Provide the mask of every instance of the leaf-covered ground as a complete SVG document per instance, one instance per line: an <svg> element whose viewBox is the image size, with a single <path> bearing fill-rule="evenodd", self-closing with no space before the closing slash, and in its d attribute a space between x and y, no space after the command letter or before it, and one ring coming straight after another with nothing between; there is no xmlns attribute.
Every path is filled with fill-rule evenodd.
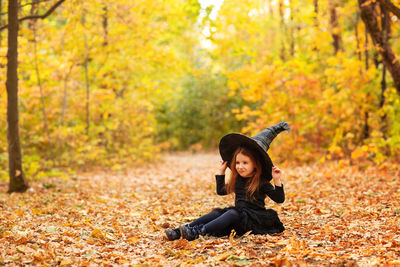
<svg viewBox="0 0 400 267"><path fill-rule="evenodd" d="M39 182L31 182L32 189L24 194L6 194L6 186L0 187L0 264L11 265L87 266L138 265L154 266L159 265L175 266L180 265L220 265L224 266L241 265L324 265L366 266L387 264L400 265L400 174L395 165L382 168L369 167L360 172L358 167L338 166L334 163L322 166L283 167L286 202L280 205L267 201L266 205L277 210L286 228L283 234L274 236L254 236L216 238L207 236L191 242L185 240L167 241L164 236L164 229L188 222L208 212L213 208L231 205L233 200L232 196L221 197L215 194L214 172L219 162L218 154L184 154L165 155L164 162L135 168L124 174L99 173L78 175L67 180L51 179Z"/></svg>

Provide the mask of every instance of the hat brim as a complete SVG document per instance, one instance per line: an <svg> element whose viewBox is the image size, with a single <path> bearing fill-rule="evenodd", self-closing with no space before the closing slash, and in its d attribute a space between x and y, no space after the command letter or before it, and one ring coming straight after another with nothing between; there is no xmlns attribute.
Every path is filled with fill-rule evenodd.
<svg viewBox="0 0 400 267"><path fill-rule="evenodd" d="M223 160L228 162L228 167L230 168L231 161L233 157L234 153L238 147L242 146L247 147L251 149L257 153L261 160L262 170L262 176L269 181L272 179L272 169L273 163L266 151L254 140L244 135L236 133L228 134L221 138L219 145L219 151L221 156Z"/></svg>

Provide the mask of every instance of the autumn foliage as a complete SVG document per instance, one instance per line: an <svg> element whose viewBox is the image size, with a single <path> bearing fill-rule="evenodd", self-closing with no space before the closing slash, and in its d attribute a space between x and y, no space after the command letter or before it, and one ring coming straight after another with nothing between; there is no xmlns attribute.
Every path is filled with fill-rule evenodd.
<svg viewBox="0 0 400 267"><path fill-rule="evenodd" d="M272 201L266 201L266 206L276 210L286 229L281 235L248 235L237 237L233 235L219 238L206 236L191 242L185 240L167 241L164 235L164 228L177 227L207 213L213 208L233 205L233 196L216 196L214 173L219 161L218 154L185 154L164 155L164 161L130 170L124 173L80 173L68 179L48 179L44 181L31 183L31 189L24 194L5 194L4 189L0 193L0 264L13 266L28 265L70 266L123 265L168 266L172 265L265 266L372 266L399 265L400 184L398 167L358 169L353 167L324 164L320 166L283 166L281 162L273 161L284 171L282 179L287 197L283 204L276 204Z"/></svg>
<svg viewBox="0 0 400 267"><path fill-rule="evenodd" d="M340 3L325 1L278 1L275 5L269 1L229 1L206 8L196 1L79 1L71 0L64 3L47 19L21 22L19 40L20 128L23 153L24 170L29 179L59 174L58 169L68 167L73 174L73 168L99 165L118 170L131 163L152 160L161 149L189 149L195 151L205 148L215 148L220 137L231 131L252 135L265 127L285 119L291 126L291 134L275 144L271 152L276 157L298 162L313 162L339 159L348 164L364 161L380 164L399 160L400 128L398 121L400 109L399 95L388 72L384 70L377 48L368 36L356 2ZM7 180L6 95L2 93L0 115L0 177ZM34 6L21 1L20 15L41 13L51 2ZM398 29L397 17L391 16L391 45L395 52L399 46L394 34ZM0 76L5 77L5 34L1 31L1 61ZM377 14L384 14L384 8L376 6Z"/></svg>

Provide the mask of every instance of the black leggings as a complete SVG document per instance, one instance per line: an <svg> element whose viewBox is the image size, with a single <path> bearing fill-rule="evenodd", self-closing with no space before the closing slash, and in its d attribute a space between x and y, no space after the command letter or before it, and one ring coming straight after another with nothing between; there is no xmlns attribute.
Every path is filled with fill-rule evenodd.
<svg viewBox="0 0 400 267"><path fill-rule="evenodd" d="M206 232L210 234L215 233L220 233L225 232L228 234L240 220L240 216L238 212L234 209L230 209L225 212L218 210L214 210L190 223L189 226L204 225Z"/></svg>

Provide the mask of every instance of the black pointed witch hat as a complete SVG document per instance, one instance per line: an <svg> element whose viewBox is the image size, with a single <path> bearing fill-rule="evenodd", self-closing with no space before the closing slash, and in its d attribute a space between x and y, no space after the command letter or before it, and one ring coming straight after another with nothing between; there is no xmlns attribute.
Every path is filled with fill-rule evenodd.
<svg viewBox="0 0 400 267"><path fill-rule="evenodd" d="M289 131L290 129L289 125L285 122L281 122L265 129L256 135L250 138L242 134L234 133L228 134L221 138L219 145L219 151L223 161L228 161L228 165L230 168L231 161L236 150L240 146L249 148L256 152L261 160L262 169L262 177L264 177L268 180L272 179L271 173L273 164L267 152L273 139L281 132L285 130Z"/></svg>

